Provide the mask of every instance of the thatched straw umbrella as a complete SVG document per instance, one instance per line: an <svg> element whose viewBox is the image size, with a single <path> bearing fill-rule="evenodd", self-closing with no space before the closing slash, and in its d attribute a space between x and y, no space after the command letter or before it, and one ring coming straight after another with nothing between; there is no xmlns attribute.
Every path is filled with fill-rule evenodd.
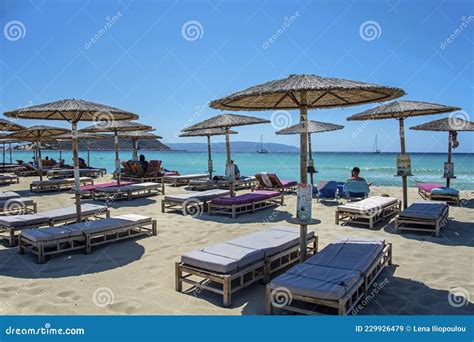
<svg viewBox="0 0 474 342"><path fill-rule="evenodd" d="M406 93L401 89L341 79L322 77L314 75L290 75L289 77L264 83L211 102L210 106L215 109L252 111L267 110L288 110L295 109L300 111L300 119L303 129L300 135L300 174L302 186L306 188L307 178L307 110L313 108L326 108L343 107L391 100L402 96ZM302 261L306 259L307 224L312 220L309 214L308 217L299 217L301 234L300 245ZM298 214L304 215L303 210L298 210Z"/></svg>
<svg viewBox="0 0 474 342"><path fill-rule="evenodd" d="M308 161L308 173L310 173L311 184L314 184L313 174L318 172L314 168L314 163L312 157L312 146L311 133L320 133L332 131L339 130L344 128L344 126L335 124L316 121L308 121L307 127L308 139L308 152L309 156ZM278 131L277 130L276 134L281 135L288 135L301 134L304 130L304 126L300 123Z"/></svg>
<svg viewBox="0 0 474 342"><path fill-rule="evenodd" d="M448 158L446 163L449 168L451 164L454 172L454 166L452 162L452 148L456 148L460 145L457 139L457 132L464 131L474 131L474 122L467 121L461 118L454 115L447 118L436 120L423 124L411 127L410 129L414 130L429 131L437 131L448 132ZM451 178L455 178L454 175L445 174L446 180L446 186L449 187Z"/></svg>
<svg viewBox="0 0 474 342"><path fill-rule="evenodd" d="M215 129L209 129L194 131L187 132L180 135L178 136L181 137L190 137L205 136L207 137L208 151L208 165L209 179L212 179L213 167L211 152L211 136L224 135L225 135L225 129L221 128L217 128ZM235 131L229 131L229 134L239 134Z"/></svg>
<svg viewBox="0 0 474 342"><path fill-rule="evenodd" d="M15 123L4 119L0 119L0 131L5 132L3 131L12 132L19 131L25 129L25 127L21 125ZM7 139L3 136L2 135L3 153L3 167L5 167L5 144L9 143L10 147L10 163L12 163L11 143L16 141L13 139Z"/></svg>
<svg viewBox="0 0 474 342"><path fill-rule="evenodd" d="M54 102L19 109L5 113L6 116L27 119L56 120L64 120L70 122L73 136L77 136L77 125L79 121L85 121L108 122L122 120L134 120L138 119L138 115L123 110L108 106L77 99L67 99ZM81 221L80 187L78 161L78 153L77 138L72 139L74 167L76 212L77 222Z"/></svg>
<svg viewBox="0 0 474 342"><path fill-rule="evenodd" d="M68 141L72 141L73 137L72 133L68 133L70 134L66 134L60 135L55 137L55 139L58 143L59 147L59 156L60 162L62 159L62 153L61 142ZM87 140L88 139L103 139L107 137L103 135L85 133L81 132L77 132L77 138L78 140L83 139ZM87 165L90 166L90 148L88 142L86 142L87 154Z"/></svg>
<svg viewBox="0 0 474 342"><path fill-rule="evenodd" d="M7 138L7 135L1 135L0 142L1 144L2 142L3 161L3 165L5 165L6 145L7 144L9 145L8 150L9 148L9 156L10 164L14 163L13 162L12 155L12 143L15 143L19 141L16 139L11 139Z"/></svg>
<svg viewBox="0 0 474 342"><path fill-rule="evenodd" d="M112 132L114 135L115 159L115 171L117 178L117 186L120 186L121 168L119 153L118 138L118 132L139 131L148 131L152 130L152 127L135 122L125 121L114 121L112 122L104 122L91 126L85 128L80 130L80 132L91 133Z"/></svg>
<svg viewBox="0 0 474 342"><path fill-rule="evenodd" d="M213 117L191 126L183 130L185 132L201 130L208 129L213 129L220 128L224 129L225 133L226 145L226 168L227 172L230 176L229 182L230 184L230 195L233 196L235 195L234 186L235 177L233 177L234 173L234 170L230 170L231 159L230 142L230 128L232 127L268 123L271 121L255 117L238 115L232 114L222 114Z"/></svg>
<svg viewBox="0 0 474 342"><path fill-rule="evenodd" d="M50 142L54 141L54 137L61 134L68 132L68 130L63 128L48 126L40 125L29 127L22 130L8 135L8 138L18 139L16 140L30 141L35 143L38 153L37 164L38 162L38 172L41 181L42 179L42 167L41 144L43 142Z"/></svg>
<svg viewBox="0 0 474 342"><path fill-rule="evenodd" d="M395 101L390 103L370 109L358 114L353 115L347 118L348 121L365 121L385 119L397 119L399 122L399 132L402 156L406 154L404 120L409 117L415 116L439 114L458 110L460 108L425 102L411 101ZM403 197L403 208L407 208L407 175L402 175Z"/></svg>
<svg viewBox="0 0 474 342"><path fill-rule="evenodd" d="M149 132L141 131L132 131L130 132L122 132L118 134L119 138L123 138L128 139L132 141L132 145L133 150L132 155L132 160L137 161L138 161L138 154L139 146L138 142L141 140L153 140L162 139L162 137L153 133Z"/></svg>

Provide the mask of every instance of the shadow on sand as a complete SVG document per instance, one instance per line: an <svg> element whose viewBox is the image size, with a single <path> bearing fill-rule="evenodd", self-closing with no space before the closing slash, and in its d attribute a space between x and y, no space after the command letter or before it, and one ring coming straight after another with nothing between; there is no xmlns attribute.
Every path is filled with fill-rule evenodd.
<svg viewBox="0 0 474 342"><path fill-rule="evenodd" d="M43 264L38 264L36 256L30 253L22 254L18 254L18 248L12 248L0 250L0 275L4 276L29 279L52 278L60 278L100 272L124 266L140 259L144 254L144 247L140 245L134 240L129 240L109 244L103 247L93 249L91 254L85 254L81 251L60 254L53 258L49 259Z"/></svg>

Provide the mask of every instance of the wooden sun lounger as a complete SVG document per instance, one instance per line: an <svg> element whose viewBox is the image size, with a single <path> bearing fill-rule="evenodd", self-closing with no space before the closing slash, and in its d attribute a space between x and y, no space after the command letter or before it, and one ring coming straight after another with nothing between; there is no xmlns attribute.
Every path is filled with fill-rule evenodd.
<svg viewBox="0 0 474 342"><path fill-rule="evenodd" d="M52 169L47 171L47 177L51 179L51 178L56 179L69 178L74 176L74 170L72 169ZM105 172L105 170L104 169L94 168L86 168L84 169L79 169L79 173L81 177L93 177L95 178L104 176Z"/></svg>
<svg viewBox="0 0 474 342"><path fill-rule="evenodd" d="M230 215L232 218L236 218L237 215L247 213L254 213L258 210L261 210L272 206L283 205L284 203L284 196L281 192L273 191L265 191L261 190L229 198L219 198L211 201L208 206L208 211L209 215L216 214Z"/></svg>
<svg viewBox="0 0 474 342"><path fill-rule="evenodd" d="M273 228L244 236L227 242L211 246L183 255L180 262L175 264L175 290L183 293L183 283L189 284L193 290L197 289L209 291L223 296L223 307L231 307L231 299L233 294L259 281L267 282L276 274L298 262L300 257L299 238L299 228L278 227ZM318 243L318 238L313 232L309 232L307 242L307 254L312 255L317 253Z"/></svg>
<svg viewBox="0 0 474 342"><path fill-rule="evenodd" d="M439 237L440 231L447 223L449 211L449 207L446 202L426 201L418 201L411 204L407 209L403 210L395 220L395 227L398 232L402 230L416 231L434 233L436 237Z"/></svg>
<svg viewBox="0 0 474 342"><path fill-rule="evenodd" d="M163 213L167 210L181 210L184 215L195 215L203 212L207 210L207 203L213 199L221 197L226 197L230 195L230 191L218 189L213 189L215 190L211 190L200 192L193 192L181 195L171 195L165 196L161 203L161 210Z"/></svg>
<svg viewBox="0 0 474 342"><path fill-rule="evenodd" d="M433 194L432 191L433 189L438 187L441 188L441 184L433 183L421 183L417 183L418 193L422 198L426 200L439 201L445 201L451 204L458 205L460 198L458 193L457 195L451 194Z"/></svg>
<svg viewBox="0 0 474 342"><path fill-rule="evenodd" d="M71 207L52 210L40 213L21 215L0 217L0 232L6 232L9 234L4 238L8 239L9 246L14 246L16 241L15 233L24 229L31 228L47 227L54 226L58 224L64 224L71 223L76 221L76 206ZM89 220L93 218L109 217L110 213L109 209L105 206L90 204L81 204L82 218L84 220Z"/></svg>
<svg viewBox="0 0 474 342"><path fill-rule="evenodd" d="M30 185L30 192L41 192L54 191L69 190L74 187L74 178L68 178L64 179L52 179L41 181L33 181ZM93 185L94 183L93 179L86 177L80 177L80 185Z"/></svg>
<svg viewBox="0 0 474 342"><path fill-rule="evenodd" d="M272 280L266 287L266 314L273 314L275 308L308 315L325 314L333 314L346 315L351 313L362 299L367 297L371 286L384 268L392 263L392 245L383 241L370 242L361 238L346 238L346 242L341 239L329 245L314 256L308 259L303 263L293 267L285 273ZM344 245L348 243L355 245L346 249ZM370 244L375 244L374 248Z"/></svg>
<svg viewBox="0 0 474 342"><path fill-rule="evenodd" d="M37 203L33 199L25 197L16 197L14 198L4 199L0 199L0 214L6 215L10 215L31 214L37 212Z"/></svg>
<svg viewBox="0 0 474 342"><path fill-rule="evenodd" d="M401 202L395 198L377 196L373 196L357 202L353 202L337 206L335 214L335 224L344 223L354 223L366 225L371 229L374 229L374 225L380 221L384 221L388 218L400 212Z"/></svg>
<svg viewBox="0 0 474 342"><path fill-rule="evenodd" d="M292 192L296 191L297 187L297 182L288 180L281 180L276 174L272 173L260 173L255 175L256 179L258 183L257 184L256 189L270 190L274 190L284 192Z"/></svg>
<svg viewBox="0 0 474 342"><path fill-rule="evenodd" d="M252 189L256 188L258 184L258 181L256 177L248 177L242 178L241 176L241 178L234 181L234 190ZM217 186L220 188L229 188L230 186L230 182L225 180L219 180L221 181L217 181Z"/></svg>
<svg viewBox="0 0 474 342"><path fill-rule="evenodd" d="M97 188L92 192L92 196L94 200L101 199L108 201L120 200L124 199L131 200L142 197L146 197L164 194L164 183L153 183L148 183L132 184L118 187L118 186L113 187Z"/></svg>
<svg viewBox="0 0 474 342"><path fill-rule="evenodd" d="M9 184L19 184L19 177L15 175L0 175L0 185Z"/></svg>
<svg viewBox="0 0 474 342"><path fill-rule="evenodd" d="M55 227L33 230L29 229L22 232L19 239L19 250L22 255L26 251L30 252L37 256L38 263L43 263L47 257L62 253L78 250L83 250L87 254L91 253L92 248L105 244L126 239L134 238L140 236L157 236L157 228L156 221L146 216L131 214L127 214L95 221L71 224L67 226Z"/></svg>
<svg viewBox="0 0 474 342"><path fill-rule="evenodd" d="M173 186L188 185L191 180L203 180L208 179L209 175L207 174L190 174L186 175L163 176L163 181L167 183L169 183Z"/></svg>

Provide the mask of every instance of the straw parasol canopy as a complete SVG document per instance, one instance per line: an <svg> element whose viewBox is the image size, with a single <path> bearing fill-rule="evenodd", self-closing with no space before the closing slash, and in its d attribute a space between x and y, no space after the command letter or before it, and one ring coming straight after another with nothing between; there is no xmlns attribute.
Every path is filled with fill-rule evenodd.
<svg viewBox="0 0 474 342"><path fill-rule="evenodd" d="M114 134L115 158L115 172L117 176L117 185L120 186L121 167L120 163L118 141L119 136L118 135L119 132L144 131L150 131L154 129L150 126L146 125L135 122L127 121L114 121L110 122L101 122L95 125L91 126L85 128L80 130L80 132L90 133L113 132Z"/></svg>
<svg viewBox="0 0 474 342"><path fill-rule="evenodd" d="M308 144L308 152L309 156L308 161L308 173L310 173L311 182L312 186L314 183L313 174L318 172L314 168L314 163L312 157L312 146L311 133L320 133L344 129L344 126L335 124L316 121L311 120L307 122ZM294 125L276 132L277 135L289 135L300 134L305 131L303 126L301 123Z"/></svg>
<svg viewBox="0 0 474 342"><path fill-rule="evenodd" d="M42 165L41 146L41 142L50 142L54 141L55 136L69 132L69 130L62 128L50 126L40 125L35 125L37 126L32 126L8 135L8 138L26 141L30 141L35 143L37 148L38 154L38 172L41 181L42 179Z"/></svg>
<svg viewBox="0 0 474 342"><path fill-rule="evenodd" d="M209 179L212 179L213 168L211 150L211 142L210 137L212 136L221 135L225 135L225 129L223 128L217 128L213 129L206 129L194 131L189 131L178 136L181 137L190 137L203 136L207 137L208 151L208 165ZM229 130L229 134L239 134L235 131L233 131Z"/></svg>
<svg viewBox="0 0 474 342"><path fill-rule="evenodd" d="M21 125L15 123L4 119L0 119L0 131L19 131L25 129L25 127Z"/></svg>
<svg viewBox="0 0 474 342"><path fill-rule="evenodd" d="M341 79L317 76L318 75L301 74L303 75L290 75L286 78L272 81L251 87L211 102L209 107L225 110L243 110L248 111L271 110L286 110L297 109L300 113L300 121L304 130L300 133L300 175L302 187L306 187L307 179L307 110L313 108L324 108L343 107L391 100L402 96L406 93L402 89ZM301 234L300 239L301 261L305 260L306 254L307 223L311 221L311 196L297 210Z"/></svg>
<svg viewBox="0 0 474 342"><path fill-rule="evenodd" d="M72 141L74 137L72 133L70 133L61 135L55 137L55 139L58 143L59 147L59 155L60 163L62 160L62 153L61 142L68 141ZM81 139L103 139L107 137L103 135L85 133L81 132L78 132L76 136L78 140ZM88 143L87 146L87 166L90 166L90 151Z"/></svg>
<svg viewBox="0 0 474 342"><path fill-rule="evenodd" d="M146 140L144 139L151 140L162 139L162 137L153 133L144 131L132 131L128 132L122 132L118 134L119 138L123 138L132 140L133 144L133 147L132 160L137 161L138 159L138 152L139 148L138 143L141 140Z"/></svg>
<svg viewBox="0 0 474 342"><path fill-rule="evenodd" d="M230 195L235 196L234 185L234 170L231 166L230 137L230 127L250 125L266 123L270 123L270 121L256 117L231 114L220 114L184 129L183 132L197 131L207 129L223 128L225 132L226 144L226 154L227 158L226 163L226 171L229 176L230 190Z"/></svg>
<svg viewBox="0 0 474 342"><path fill-rule="evenodd" d="M0 143L2 143L3 147L2 151L3 155L3 165L5 165L5 153L6 149L5 145L7 144L9 145L8 150L9 148L9 156L10 164L14 163L13 162L12 153L12 143L16 143L19 141L16 139L10 139L6 137L9 135L3 134L0 137Z"/></svg>
<svg viewBox="0 0 474 342"><path fill-rule="evenodd" d="M66 99L53 102L27 107L4 113L8 117L27 119L58 120L70 121L73 136L77 135L77 123L80 121L112 122L122 120L137 120L139 116L130 112L109 106L78 99ZM73 138L72 142L74 166L75 190L76 214L78 223L81 220L80 189L78 161L78 153L77 138Z"/></svg>
<svg viewBox="0 0 474 342"><path fill-rule="evenodd" d="M409 117L415 116L439 114L456 111L461 108L432 103L415 101L395 101L390 103L379 106L351 116L346 119L349 121L362 121L388 119L397 119L399 122L399 132L401 148L401 155L406 155L404 120ZM402 175L403 199L403 207L407 208L408 199L407 196L407 175Z"/></svg>
<svg viewBox="0 0 474 342"><path fill-rule="evenodd" d="M415 126L409 128L413 130L426 131L448 132L448 155L447 164L452 165L452 148L456 148L460 145L457 139L457 132L461 131L470 132L474 131L474 122L467 121L462 118L455 115L452 115L447 118L439 119ZM453 167L453 174L445 173L446 182L446 186L449 187L451 178L455 178L454 175L454 165Z"/></svg>

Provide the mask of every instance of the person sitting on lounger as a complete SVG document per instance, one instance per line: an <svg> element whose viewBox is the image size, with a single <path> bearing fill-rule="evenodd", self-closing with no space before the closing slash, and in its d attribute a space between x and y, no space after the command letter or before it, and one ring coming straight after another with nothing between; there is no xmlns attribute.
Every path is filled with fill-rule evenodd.
<svg viewBox="0 0 474 342"><path fill-rule="evenodd" d="M139 158L139 162L141 166L143 174L144 173L145 173L147 169L149 164L148 161L145 160L145 157L142 153Z"/></svg>
<svg viewBox="0 0 474 342"><path fill-rule="evenodd" d="M241 175L240 171L237 165L237 163L236 165L232 159L230 165L233 166L234 170L235 179L240 179Z"/></svg>
<svg viewBox="0 0 474 342"><path fill-rule="evenodd" d="M79 168L84 169L84 168L88 168L87 164L86 164L84 159L79 157L78 160L79 164Z"/></svg>
<svg viewBox="0 0 474 342"><path fill-rule="evenodd" d="M366 180L358 175L360 175L360 168L356 167L354 167L351 172L351 177L346 181L362 181L366 182Z"/></svg>

